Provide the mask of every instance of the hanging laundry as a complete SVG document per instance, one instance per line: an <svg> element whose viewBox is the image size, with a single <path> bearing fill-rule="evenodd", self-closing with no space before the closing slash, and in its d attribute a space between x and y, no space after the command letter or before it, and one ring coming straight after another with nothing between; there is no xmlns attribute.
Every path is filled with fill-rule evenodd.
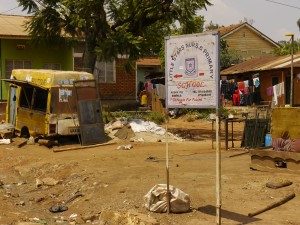
<svg viewBox="0 0 300 225"><path fill-rule="evenodd" d="M233 104L234 106L238 106L240 103L240 95L239 90L235 90L235 91L233 95Z"/></svg>
<svg viewBox="0 0 300 225"><path fill-rule="evenodd" d="M260 82L259 78L253 78L253 83L256 88L259 87L260 83Z"/></svg>
<svg viewBox="0 0 300 225"><path fill-rule="evenodd" d="M279 84L279 91L278 95L279 97L285 94L285 89L284 82L283 82Z"/></svg>
<svg viewBox="0 0 300 225"><path fill-rule="evenodd" d="M273 87L273 100L275 105L278 105L279 89L279 84L275 85Z"/></svg>
<svg viewBox="0 0 300 225"><path fill-rule="evenodd" d="M267 96L273 96L273 86L269 87L267 89Z"/></svg>
<svg viewBox="0 0 300 225"><path fill-rule="evenodd" d="M165 99L166 98L165 91L165 85L161 84L157 84L156 86L157 94L158 95L160 99Z"/></svg>
<svg viewBox="0 0 300 225"><path fill-rule="evenodd" d="M242 82L238 82L238 89L240 90L244 90L245 86L245 85L243 81Z"/></svg>
<svg viewBox="0 0 300 225"><path fill-rule="evenodd" d="M244 85L246 89L247 88L249 87L249 80L245 80L247 81L244 81Z"/></svg>

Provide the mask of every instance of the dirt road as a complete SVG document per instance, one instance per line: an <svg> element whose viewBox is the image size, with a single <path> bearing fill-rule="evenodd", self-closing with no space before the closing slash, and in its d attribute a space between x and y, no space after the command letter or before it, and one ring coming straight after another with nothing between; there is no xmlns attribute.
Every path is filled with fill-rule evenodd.
<svg viewBox="0 0 300 225"><path fill-rule="evenodd" d="M105 146L89 149L55 153L43 146L29 145L19 148L9 145L0 145L0 179L2 183L0 190L0 224L17 224L21 221L30 221L45 224L85 224L84 219L92 221L100 215L100 219L93 222L97 224L142 224L143 219L131 219L130 223L128 217L145 217L144 224L188 224L193 225L214 224L215 186L215 154L211 147L211 141L187 142L170 143L170 178L171 184L179 188L190 195L192 208L191 212L183 214L157 214L148 212L144 207L143 196L156 184L165 183L165 143L131 143L134 147L130 150L115 150L120 144ZM222 151L222 224L270 224L281 225L300 224L300 217L299 210L300 178L299 174L261 172L249 170L250 157L246 155L231 158L227 157L239 151ZM248 213L261 208L291 192L296 192L296 197L284 205L261 214L252 218L247 217ZM76 192L84 194L68 204L68 210L60 213L50 213L49 208L57 202L65 201ZM286 179L293 181L293 185L276 190L265 187L266 182L273 180ZM38 183L45 178L52 178L42 184ZM147 160L151 155L154 160Z"/></svg>

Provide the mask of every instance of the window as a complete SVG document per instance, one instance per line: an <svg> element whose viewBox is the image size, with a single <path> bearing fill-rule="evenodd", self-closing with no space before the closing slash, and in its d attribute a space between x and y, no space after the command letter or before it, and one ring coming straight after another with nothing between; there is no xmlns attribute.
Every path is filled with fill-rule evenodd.
<svg viewBox="0 0 300 225"><path fill-rule="evenodd" d="M13 69L31 69L32 65L31 61L29 60L6 60L5 63L5 76L6 78L10 78L11 74Z"/></svg>
<svg viewBox="0 0 300 225"><path fill-rule="evenodd" d="M43 69L58 70L62 69L61 68L61 65L58 63L46 63L45 65L44 63Z"/></svg>
<svg viewBox="0 0 300 225"><path fill-rule="evenodd" d="M99 83L114 83L116 82L115 63L115 59L114 61L108 62L100 61L96 61L95 65L94 74L96 81L97 79Z"/></svg>
<svg viewBox="0 0 300 225"><path fill-rule="evenodd" d="M31 108L32 103L32 99L34 88L31 86L24 86L21 88L20 99L20 106L26 108Z"/></svg>
<svg viewBox="0 0 300 225"><path fill-rule="evenodd" d="M48 91L40 88L35 88L34 91L33 100L33 104L32 109L34 110L43 111L41 112L46 112L47 106Z"/></svg>
<svg viewBox="0 0 300 225"><path fill-rule="evenodd" d="M20 106L26 108L44 112L46 112L47 106L48 91L43 89L31 86L24 86L21 88L20 99Z"/></svg>

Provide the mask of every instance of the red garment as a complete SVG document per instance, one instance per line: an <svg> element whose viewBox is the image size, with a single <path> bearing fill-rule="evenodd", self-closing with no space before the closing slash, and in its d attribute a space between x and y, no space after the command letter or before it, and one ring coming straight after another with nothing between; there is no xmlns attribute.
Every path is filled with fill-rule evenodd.
<svg viewBox="0 0 300 225"><path fill-rule="evenodd" d="M240 95L239 90L235 90L234 94L233 95L233 105L235 106L239 106L240 104Z"/></svg>
<svg viewBox="0 0 300 225"><path fill-rule="evenodd" d="M245 83L243 82L238 82L238 89L240 90L244 90L245 88Z"/></svg>

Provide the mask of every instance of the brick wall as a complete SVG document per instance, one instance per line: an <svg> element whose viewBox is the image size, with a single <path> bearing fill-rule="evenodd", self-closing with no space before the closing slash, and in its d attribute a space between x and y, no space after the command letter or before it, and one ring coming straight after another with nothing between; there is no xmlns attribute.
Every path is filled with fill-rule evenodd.
<svg viewBox="0 0 300 225"><path fill-rule="evenodd" d="M116 83L100 83L99 86L99 90L101 98L101 99L116 100L135 100L136 96L135 97L136 91L136 78L135 69L130 72L126 72L124 67L125 59L117 59L116 62Z"/></svg>

